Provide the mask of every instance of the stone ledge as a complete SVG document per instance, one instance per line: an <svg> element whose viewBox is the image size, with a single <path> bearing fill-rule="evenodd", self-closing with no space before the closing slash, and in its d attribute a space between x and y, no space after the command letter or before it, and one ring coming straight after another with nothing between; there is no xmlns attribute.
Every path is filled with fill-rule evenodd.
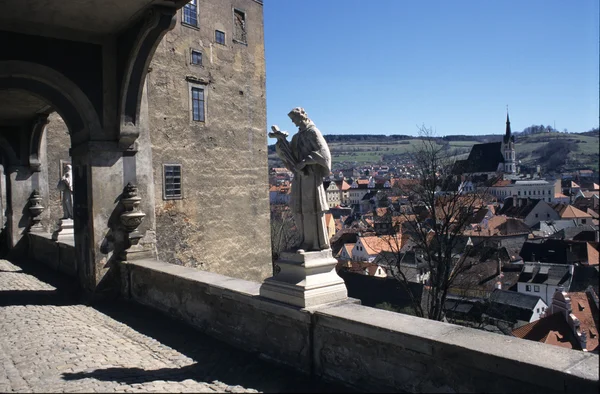
<svg viewBox="0 0 600 394"><path fill-rule="evenodd" d="M132 299L178 317L217 338L243 349L260 353L272 360L361 390L408 391L446 391L450 392L479 391L505 392L510 391L595 393L598 386L598 355L553 346L348 303L303 309L264 299L257 294L261 284L153 260L139 260L125 264Z"/></svg>
<svg viewBox="0 0 600 394"><path fill-rule="evenodd" d="M598 384L599 376L599 355L568 349L513 337L505 336L441 322L426 320L412 316L356 305L346 304L317 310L317 326L331 329L388 345L398 346L422 354L436 362L441 361L482 371L554 390L572 391L574 386L592 387Z"/></svg>

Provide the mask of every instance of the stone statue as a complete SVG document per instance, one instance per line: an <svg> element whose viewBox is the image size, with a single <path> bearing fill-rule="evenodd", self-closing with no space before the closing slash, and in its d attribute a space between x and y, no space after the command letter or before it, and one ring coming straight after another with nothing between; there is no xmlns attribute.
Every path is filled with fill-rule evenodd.
<svg viewBox="0 0 600 394"><path fill-rule="evenodd" d="M71 165L66 165L66 171L56 187L62 192L62 197L63 219L73 219L73 204L72 200L73 184Z"/></svg>
<svg viewBox="0 0 600 394"><path fill-rule="evenodd" d="M289 134L284 131L280 131L276 125L272 126L272 131L269 136L277 139L276 148L277 153L287 168L294 173L291 190L290 207L294 215L295 222L302 241L298 251L318 251L330 248L325 220L325 212L329 209L323 184L323 178L330 175L331 167L331 155L327 144L321 133L307 115L304 109L299 107L293 109L288 115L292 121L298 128L298 133L294 135L290 143L286 138Z"/></svg>

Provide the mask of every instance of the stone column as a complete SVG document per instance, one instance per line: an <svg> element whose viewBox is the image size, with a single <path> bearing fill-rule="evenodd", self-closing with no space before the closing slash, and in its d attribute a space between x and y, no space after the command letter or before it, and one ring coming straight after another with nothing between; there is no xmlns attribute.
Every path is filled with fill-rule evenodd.
<svg viewBox="0 0 600 394"><path fill-rule="evenodd" d="M11 254L16 254L23 250L25 239L25 234L30 224L29 198L35 186L34 175L27 166L11 166L8 170L6 189L8 242L11 249Z"/></svg>
<svg viewBox="0 0 600 394"><path fill-rule="evenodd" d="M113 258L114 243L113 239L119 223L119 213L116 209L124 186L123 153L118 147L116 142L88 142L71 149L73 180L73 199L75 254L79 279L83 289L89 293L94 293L102 288L101 282L110 282L110 278L104 278L114 266ZM100 248L105 244L113 245L108 248ZM107 287L111 287L110 283L106 283Z"/></svg>

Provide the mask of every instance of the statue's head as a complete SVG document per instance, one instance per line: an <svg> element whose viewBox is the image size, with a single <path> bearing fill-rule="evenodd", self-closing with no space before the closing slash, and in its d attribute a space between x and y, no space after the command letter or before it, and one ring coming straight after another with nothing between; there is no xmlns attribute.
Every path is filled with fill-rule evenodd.
<svg viewBox="0 0 600 394"><path fill-rule="evenodd" d="M310 123L311 123L311 121L308 117L304 109L300 107L295 107L288 115L294 124L299 127L304 126Z"/></svg>
<svg viewBox="0 0 600 394"><path fill-rule="evenodd" d="M70 164L68 164L65 166L66 172L67 172L71 171L72 167Z"/></svg>

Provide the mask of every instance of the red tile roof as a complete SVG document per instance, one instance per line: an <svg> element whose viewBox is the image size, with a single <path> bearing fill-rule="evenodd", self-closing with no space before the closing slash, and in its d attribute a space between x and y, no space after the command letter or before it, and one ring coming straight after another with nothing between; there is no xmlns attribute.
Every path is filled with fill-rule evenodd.
<svg viewBox="0 0 600 394"><path fill-rule="evenodd" d="M598 321L595 322L591 308L591 304L587 294L584 292L572 292L567 294L571 300L572 312L579 321L580 323L580 329L585 332L587 336L586 349L589 351L598 351L599 340L598 339Z"/></svg>
<svg viewBox="0 0 600 394"><path fill-rule="evenodd" d="M581 350L579 343L568 324L564 315L559 312L522 326L512 331L512 334L517 337L567 348Z"/></svg>

